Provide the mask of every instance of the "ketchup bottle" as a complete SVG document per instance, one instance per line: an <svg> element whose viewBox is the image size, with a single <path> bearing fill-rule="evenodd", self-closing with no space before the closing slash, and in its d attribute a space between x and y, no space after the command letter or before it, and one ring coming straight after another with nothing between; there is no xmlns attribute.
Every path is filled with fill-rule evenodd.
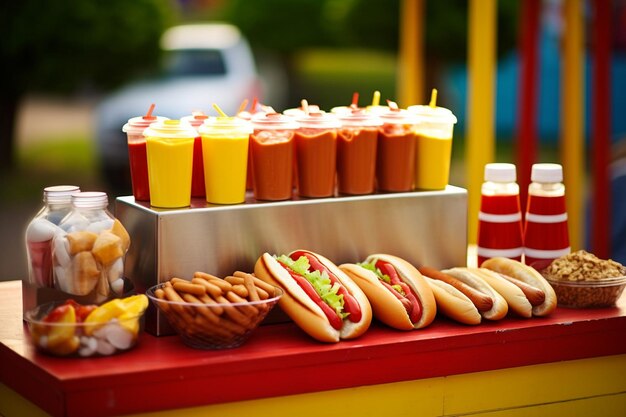
<svg viewBox="0 0 626 417"><path fill-rule="evenodd" d="M562 182L563 178L562 166L558 164L533 164L531 174L531 182L529 186L528 199L525 218L524 233L525 246L524 251L525 263L539 270L548 266L552 260L570 253L570 249L565 198L565 188Z"/></svg>
<svg viewBox="0 0 626 417"><path fill-rule="evenodd" d="M516 181L516 169L513 164L499 163L494 163L485 165L484 180L481 191L481 204L479 213L478 236L478 244L477 253L479 266L487 259L495 257L505 257L520 261L523 250L522 231L522 221L520 205L519 187Z"/></svg>

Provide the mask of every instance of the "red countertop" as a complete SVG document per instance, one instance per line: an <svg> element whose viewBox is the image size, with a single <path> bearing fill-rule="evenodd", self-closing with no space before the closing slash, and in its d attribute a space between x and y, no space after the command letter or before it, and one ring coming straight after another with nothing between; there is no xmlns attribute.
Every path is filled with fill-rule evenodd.
<svg viewBox="0 0 626 417"><path fill-rule="evenodd" d="M312 340L291 323L263 325L244 346L230 350L214 351L195 350L184 346L177 336L157 337L144 333L135 349L117 356L87 359L62 359L39 354L30 344L28 332L22 321L21 281L0 282L0 381L52 415L98 416L145 412L385 383L419 379L560 361L626 353L626 292L614 308L588 310L558 309L548 318L522 319L511 317L470 327L439 318L428 328L409 332L400 332L374 324L360 339L334 344L322 344Z"/></svg>

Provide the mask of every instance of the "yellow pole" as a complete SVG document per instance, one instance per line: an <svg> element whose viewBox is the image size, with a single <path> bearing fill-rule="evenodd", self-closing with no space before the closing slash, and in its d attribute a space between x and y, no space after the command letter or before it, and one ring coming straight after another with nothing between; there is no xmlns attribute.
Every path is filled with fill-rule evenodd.
<svg viewBox="0 0 626 417"><path fill-rule="evenodd" d="M495 113L495 107L496 29L497 0L470 0L469 5L468 46L468 88L466 142L466 177L468 193L468 243L476 243L477 237L477 227L481 188L485 164L493 162L495 157L495 141L494 137Z"/></svg>
<svg viewBox="0 0 626 417"><path fill-rule="evenodd" d="M582 247L583 235L583 221L584 153L584 52L583 2L579 0L565 0L564 5L565 27L563 39L562 93L561 144L560 148L564 174L564 181L566 188L566 199L571 249L576 251Z"/></svg>
<svg viewBox="0 0 626 417"><path fill-rule="evenodd" d="M424 26L423 13L424 7L423 0L402 0L400 7L400 31L399 54L399 68L398 81L396 95L400 107L405 107L415 104L422 104L425 99L423 93L424 66L423 61L423 36Z"/></svg>

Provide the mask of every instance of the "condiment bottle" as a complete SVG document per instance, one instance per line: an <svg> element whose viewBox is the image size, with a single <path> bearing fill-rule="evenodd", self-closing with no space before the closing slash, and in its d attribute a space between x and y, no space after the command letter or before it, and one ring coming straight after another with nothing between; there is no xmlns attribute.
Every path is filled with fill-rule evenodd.
<svg viewBox="0 0 626 417"><path fill-rule="evenodd" d="M80 191L79 186L67 185L53 186L44 188L43 197L44 205L30 222L26 229L25 238L27 249L29 282L41 288L46 287L53 288L52 242L54 235L63 231L58 226L61 221L71 210L71 195Z"/></svg>
<svg viewBox="0 0 626 417"><path fill-rule="evenodd" d="M499 163L492 163L485 166L484 177L485 181L481 188L481 198L478 229L478 244L477 253L479 266L487 259L495 257L504 257L521 261L523 249L522 220L520 205L519 186L516 182L516 169L513 164Z"/></svg>
<svg viewBox="0 0 626 417"><path fill-rule="evenodd" d="M193 112L192 115L186 116L181 118L181 121L186 121L198 132L194 140L192 175L191 188L191 197L200 197L204 198L206 194L205 187L204 168L201 137L198 131L199 128L209 116L201 112Z"/></svg>
<svg viewBox="0 0 626 417"><path fill-rule="evenodd" d="M57 289L73 296L83 297L80 302L99 303L113 296L122 294L124 285L123 275L124 265L123 260L130 243L130 238L125 228L107 209L108 203L107 193L101 192L80 192L72 195L72 210L58 225L64 231L55 235L53 242L54 285Z"/></svg>
<svg viewBox="0 0 626 417"><path fill-rule="evenodd" d="M570 247L568 229L568 219L566 207L562 167L558 164L543 163L532 165L531 182L529 186L524 228L524 251L525 263L538 269L542 269L548 266L552 260L570 253Z"/></svg>

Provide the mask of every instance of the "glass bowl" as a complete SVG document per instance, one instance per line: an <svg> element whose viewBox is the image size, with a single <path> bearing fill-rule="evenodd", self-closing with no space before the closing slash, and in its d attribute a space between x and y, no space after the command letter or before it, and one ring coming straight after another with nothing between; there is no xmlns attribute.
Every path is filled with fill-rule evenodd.
<svg viewBox="0 0 626 417"><path fill-rule="evenodd" d="M622 276L590 281L576 281L554 280L546 277L546 279L554 289L557 296L557 302L559 306L570 308L595 308L610 307L614 306L621 295L626 285L626 276Z"/></svg>
<svg viewBox="0 0 626 417"><path fill-rule="evenodd" d="M89 306L81 305L73 301L57 301L44 304L26 312L24 318L28 326L32 342L39 351L55 356L68 357L87 357L108 356L129 350L135 346L143 327L143 316L149 300L144 295L136 295L121 299L115 299L98 306L93 305Z"/></svg>
<svg viewBox="0 0 626 417"><path fill-rule="evenodd" d="M192 348L214 350L238 347L248 340L251 335L277 303L284 292L279 288L274 286L274 296L261 301L250 301L231 303L216 303L206 304L202 302L196 303L181 301L172 301L156 297L155 291L167 284L163 283L149 288L146 293L148 297L165 316L170 324L181 338L184 344Z"/></svg>

